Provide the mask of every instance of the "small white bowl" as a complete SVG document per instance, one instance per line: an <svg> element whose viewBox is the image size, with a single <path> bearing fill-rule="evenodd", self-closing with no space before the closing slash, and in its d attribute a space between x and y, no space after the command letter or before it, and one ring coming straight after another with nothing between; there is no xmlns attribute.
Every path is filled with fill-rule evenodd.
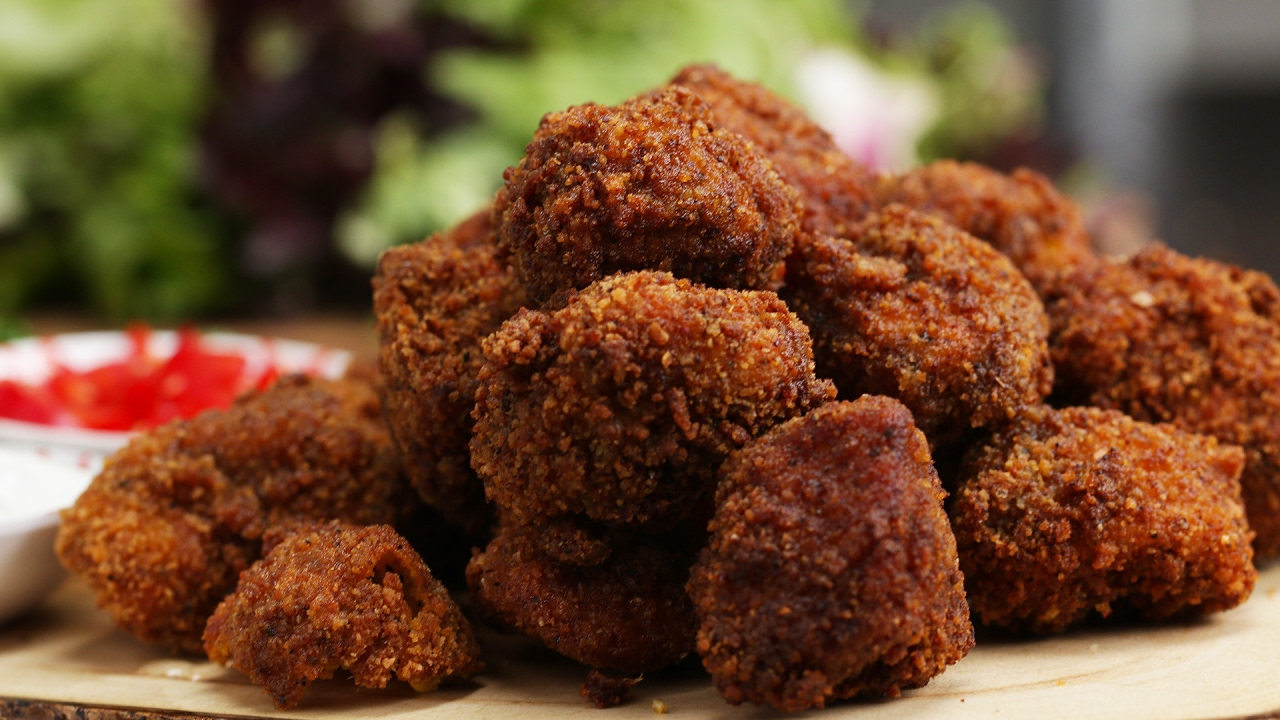
<svg viewBox="0 0 1280 720"><path fill-rule="evenodd" d="M78 373L129 357L133 343L127 334L119 332L90 332L27 338L0 344L0 378L34 385L42 383L51 376L54 362ZM211 351L235 353L246 360L245 377L257 378L273 364L282 374L302 372L329 378L340 377L351 363L352 355L345 351L304 342L229 333L201 333L201 345ZM128 442L134 433L51 426L0 418L0 447L34 453L71 466L97 471L105 457ZM162 360L172 356L178 346L178 332L150 331L147 350L152 356Z"/></svg>
<svg viewBox="0 0 1280 720"><path fill-rule="evenodd" d="M54 541L59 522L59 510L70 506L91 481L93 472L20 451L0 449L0 622L4 622L32 608L59 585L66 574L54 554Z"/></svg>

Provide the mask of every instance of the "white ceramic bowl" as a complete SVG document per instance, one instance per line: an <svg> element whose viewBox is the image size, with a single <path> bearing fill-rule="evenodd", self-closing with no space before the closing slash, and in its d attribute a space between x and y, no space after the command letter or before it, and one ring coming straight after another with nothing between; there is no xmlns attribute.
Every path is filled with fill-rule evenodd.
<svg viewBox="0 0 1280 720"><path fill-rule="evenodd" d="M131 339L121 332L90 332L28 338L0 344L0 379L15 380L29 384L40 384L50 377L55 362L73 371L82 372L129 357L132 349ZM349 352L303 342L228 333L201 334L202 345L211 351L236 353L246 359L245 376L257 378L272 364L282 373L303 372L324 377L340 377L353 359ZM0 418L0 447L35 453L62 463L96 472L105 457L126 443L132 433L49 426ZM176 351L179 336L174 331L152 331L148 340L148 353L164 360Z"/></svg>
<svg viewBox="0 0 1280 720"><path fill-rule="evenodd" d="M62 581L66 574L54 554L54 540L58 526L60 509L70 506L91 481L91 470L73 467L23 451L0 449L0 622L6 621L35 606Z"/></svg>

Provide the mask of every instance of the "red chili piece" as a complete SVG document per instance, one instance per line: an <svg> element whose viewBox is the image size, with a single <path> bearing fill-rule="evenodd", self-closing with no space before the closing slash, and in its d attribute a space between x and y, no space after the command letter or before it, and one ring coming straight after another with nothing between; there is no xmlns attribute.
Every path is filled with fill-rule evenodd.
<svg viewBox="0 0 1280 720"><path fill-rule="evenodd" d="M179 330L177 351L165 361L154 357L146 349L152 329L144 325L133 325L126 330L131 342L130 352L124 359L79 373L54 362L52 375L42 385L34 386L12 381L0 381L0 417L48 425L68 425L100 430L127 431L153 428L175 419L192 417L205 409L228 407L237 396L250 388L265 389L281 375L274 362L258 377L245 377L246 359L236 354L211 352L202 347L200 334L189 326Z"/></svg>

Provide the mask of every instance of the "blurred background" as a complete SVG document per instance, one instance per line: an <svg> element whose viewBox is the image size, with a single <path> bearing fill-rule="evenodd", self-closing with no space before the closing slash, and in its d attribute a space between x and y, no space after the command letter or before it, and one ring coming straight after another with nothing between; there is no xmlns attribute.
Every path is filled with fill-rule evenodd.
<svg viewBox="0 0 1280 720"><path fill-rule="evenodd" d="M107 325L342 315L368 317L371 270L380 250L443 229L485 204L545 113L588 100L612 103L662 82L685 63L710 61L772 87L805 107L854 158L886 172L943 157L969 158L1006 170L1025 165L1048 174L1083 203L1097 243L1110 252L1130 252L1156 236L1178 249L1280 273L1280 2L1268 0L994 0L984 4L930 0L118 0L0 0L0 337L23 334L51 316Z"/></svg>

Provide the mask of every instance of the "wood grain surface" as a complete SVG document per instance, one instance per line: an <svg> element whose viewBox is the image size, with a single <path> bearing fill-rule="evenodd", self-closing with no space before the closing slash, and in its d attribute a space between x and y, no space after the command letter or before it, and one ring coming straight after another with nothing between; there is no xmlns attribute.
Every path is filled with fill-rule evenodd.
<svg viewBox="0 0 1280 720"><path fill-rule="evenodd" d="M576 693L585 669L521 638L484 634L486 671L469 684L422 695L397 682L384 691L361 690L342 678L316 683L293 712L276 712L265 694L239 674L195 657L178 657L136 642L93 607L88 590L71 580L43 608L0 630L0 716L22 718L83 718L87 720L132 720L201 717L376 718L443 718L578 717L602 719L655 717L654 700L662 701L673 718L759 719L778 716L767 709L726 706L695 662L644 678L623 707L602 711L588 706ZM1244 607L1200 621L1146 626L1097 627L1059 637L1016 641L982 638L973 653L927 686L893 701L849 703L790 717L863 718L1124 718L1280 718L1280 566L1265 569L1255 595Z"/></svg>

